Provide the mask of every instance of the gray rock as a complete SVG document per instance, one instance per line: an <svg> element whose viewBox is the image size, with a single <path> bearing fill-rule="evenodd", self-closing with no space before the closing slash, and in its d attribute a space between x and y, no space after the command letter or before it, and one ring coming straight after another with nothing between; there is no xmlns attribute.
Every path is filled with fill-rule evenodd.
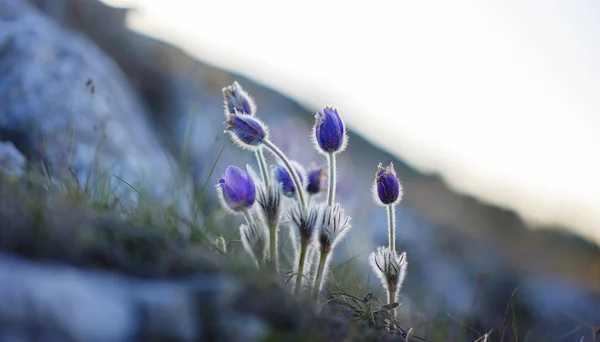
<svg viewBox="0 0 600 342"><path fill-rule="evenodd" d="M0 253L0 292L2 296L0 303L0 341L110 341L114 342L140 340L196 341L208 338L217 330L221 341L256 341L263 336L269 325L258 316L238 311L236 300L242 289L237 280L221 275L206 275L180 281L136 279L100 271L81 270L64 265L48 263L34 263Z"/></svg>
<svg viewBox="0 0 600 342"><path fill-rule="evenodd" d="M174 199L178 184L186 184L186 176L181 176L173 159L158 141L147 119L144 108L117 65L84 36L61 27L22 0L0 0L0 141L10 141L35 167L46 168L51 175L67 176L73 174L81 186L97 191L108 191L135 203L139 200L137 193L114 175L137 187L151 199ZM96 181L97 177L107 181Z"/></svg>
<svg viewBox="0 0 600 342"><path fill-rule="evenodd" d="M26 159L16 148L12 142L0 142L0 170L3 170L7 175L23 176L25 167Z"/></svg>

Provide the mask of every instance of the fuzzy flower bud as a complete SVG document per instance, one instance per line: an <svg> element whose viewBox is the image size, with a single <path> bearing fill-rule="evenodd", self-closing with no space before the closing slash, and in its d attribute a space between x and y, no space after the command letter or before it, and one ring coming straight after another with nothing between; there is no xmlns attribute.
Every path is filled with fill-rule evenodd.
<svg viewBox="0 0 600 342"><path fill-rule="evenodd" d="M322 153L327 154L331 152L341 152L345 147L347 143L347 138L344 124L337 111L337 110L331 107L325 107L322 112L318 112L315 117L315 124L313 130L313 137L316 144Z"/></svg>
<svg viewBox="0 0 600 342"><path fill-rule="evenodd" d="M223 122L227 125L225 131L230 133L231 138L239 147L254 150L266 139L268 139L268 129L266 125L253 116L237 112L235 113L231 113L227 115L227 121Z"/></svg>
<svg viewBox="0 0 600 342"><path fill-rule="evenodd" d="M289 215L289 219L296 228L299 233L300 237L301 244L309 244L312 239L313 234L317 226L318 222L319 212L319 208L314 205L310 205L305 212L300 205L296 203L296 204L291 207L288 213Z"/></svg>
<svg viewBox="0 0 600 342"><path fill-rule="evenodd" d="M237 81L221 90L224 96L225 115L240 113L238 114L256 115L256 106L254 101L252 97L241 87Z"/></svg>
<svg viewBox="0 0 600 342"><path fill-rule="evenodd" d="M258 187L257 200L265 216L265 218L269 226L275 226L279 223L281 215L282 210L280 185L276 183L271 182L268 187L262 185Z"/></svg>
<svg viewBox="0 0 600 342"><path fill-rule="evenodd" d="M327 203L323 203L320 205L322 214L321 213L319 225L320 227L319 237L320 249L322 253L329 253L341 239L350 228L350 217L347 217L339 203L334 204L331 208Z"/></svg>
<svg viewBox="0 0 600 342"><path fill-rule="evenodd" d="M243 247L249 255L253 258L256 263L260 265L264 260L266 255L267 247L267 238L264 231L260 229L257 225L253 224L249 225L243 223L240 227L240 235Z"/></svg>
<svg viewBox="0 0 600 342"><path fill-rule="evenodd" d="M291 175L286 167L282 165L277 165L274 170L274 173L276 181L281 184L281 188L284 195L288 197L294 197L296 193L296 188L293 180ZM295 161L290 161L300 181L301 185L306 184L305 177L306 179L306 173L303 166Z"/></svg>
<svg viewBox="0 0 600 342"><path fill-rule="evenodd" d="M325 187L324 183L325 181L327 172L322 168L313 163L309 167L307 174L307 179L308 183L306 188L308 193L314 195L320 193Z"/></svg>
<svg viewBox="0 0 600 342"><path fill-rule="evenodd" d="M402 187L397 177L392 162L385 168L379 163L374 184L374 193L375 201L383 205L393 204L397 203L401 200L403 192Z"/></svg>
<svg viewBox="0 0 600 342"><path fill-rule="evenodd" d="M370 264L373 271L381 281L383 287L388 291L394 294L394 298L390 298L395 301L398 293L399 292L406 275L407 262L406 251L399 255L395 251L391 251L388 247L378 247L375 252L371 253L370 258Z"/></svg>
<svg viewBox="0 0 600 342"><path fill-rule="evenodd" d="M242 211L251 208L255 201L256 191L254 182L247 170L245 171L235 166L228 166L223 177L219 179L218 184L219 193L224 207L236 212Z"/></svg>

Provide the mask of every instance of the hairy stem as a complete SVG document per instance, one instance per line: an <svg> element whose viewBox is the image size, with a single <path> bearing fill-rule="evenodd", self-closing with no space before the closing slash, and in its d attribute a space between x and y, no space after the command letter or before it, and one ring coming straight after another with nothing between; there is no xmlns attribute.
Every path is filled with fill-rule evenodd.
<svg viewBox="0 0 600 342"><path fill-rule="evenodd" d="M291 163L282 151L278 148L268 139L263 140L263 144L268 148L283 162L291 176L297 191L296 191L304 213L306 210L306 202L304 196L304 190L301 184L297 174Z"/></svg>
<svg viewBox="0 0 600 342"><path fill-rule="evenodd" d="M304 271L304 267L306 256L308 245L309 244L301 244L301 246L299 260L297 272L296 284L295 289L295 294L296 298L299 295L302 284L303 275Z"/></svg>
<svg viewBox="0 0 600 342"><path fill-rule="evenodd" d="M329 168L329 172L328 197L328 206L332 207L335 199L336 175L336 166L335 153L333 152L329 152L328 159Z"/></svg>
<svg viewBox="0 0 600 342"><path fill-rule="evenodd" d="M242 213L246 221L246 222L250 227L251 229L254 225L255 228L255 223L253 218L252 217L252 216L248 210L243 210ZM264 256L259 256L257 255L253 252L254 257L256 260L259 266L259 268L261 267L264 261Z"/></svg>
<svg viewBox="0 0 600 342"><path fill-rule="evenodd" d="M388 225L389 241L389 247L390 251L394 252L395 250L395 207L392 203L387 206Z"/></svg>
<svg viewBox="0 0 600 342"><path fill-rule="evenodd" d="M319 263L316 277L313 289L313 293L312 294L314 299L317 299L320 290L326 263L329 253L324 252L320 252Z"/></svg>
<svg viewBox="0 0 600 342"><path fill-rule="evenodd" d="M388 289L388 303L386 304L390 305L396 301L396 293L392 289ZM395 318L396 314L396 309L394 308L395 309L391 309L390 314L392 318Z"/></svg>
<svg viewBox="0 0 600 342"><path fill-rule="evenodd" d="M265 158L263 151L263 147L261 146L260 145L255 153L256 158L259 165L260 171L265 187L268 188L269 186L269 175Z"/></svg>
<svg viewBox="0 0 600 342"><path fill-rule="evenodd" d="M277 224L270 224L269 227L269 233L270 255L270 263L276 273L279 269L278 256L277 243L278 245L277 232Z"/></svg>

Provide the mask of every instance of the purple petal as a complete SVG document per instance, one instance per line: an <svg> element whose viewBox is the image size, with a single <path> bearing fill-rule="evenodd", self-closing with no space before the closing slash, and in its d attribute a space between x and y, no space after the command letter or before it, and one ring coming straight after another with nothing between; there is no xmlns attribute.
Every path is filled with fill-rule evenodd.
<svg viewBox="0 0 600 342"><path fill-rule="evenodd" d="M223 197L228 206L233 210L240 210L244 207L241 200L237 193L236 193L232 187L225 183L220 183L221 189L222 189Z"/></svg>

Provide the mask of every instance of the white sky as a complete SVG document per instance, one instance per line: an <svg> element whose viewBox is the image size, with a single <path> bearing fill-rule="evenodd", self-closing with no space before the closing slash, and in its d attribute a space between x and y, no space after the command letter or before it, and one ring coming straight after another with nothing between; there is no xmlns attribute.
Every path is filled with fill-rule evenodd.
<svg viewBox="0 0 600 342"><path fill-rule="evenodd" d="M539 223L560 223L572 226L581 234L600 242L600 44L600 1L587 0L419 1L398 0L344 1L312 0L295 1L243 0L106 0L111 4L136 6L137 12L131 16L130 25L139 31L171 42L209 63L237 71L278 89L315 109L328 105L337 106L348 125L376 144L389 150L422 170L440 173L457 190L474 195L486 201L516 209L526 218Z"/></svg>

